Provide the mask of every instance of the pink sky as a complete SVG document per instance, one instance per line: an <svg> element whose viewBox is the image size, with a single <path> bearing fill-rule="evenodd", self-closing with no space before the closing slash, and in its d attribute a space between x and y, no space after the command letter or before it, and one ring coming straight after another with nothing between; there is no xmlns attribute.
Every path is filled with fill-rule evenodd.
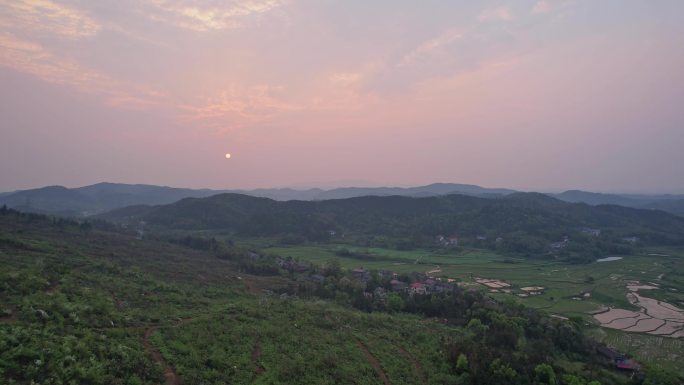
<svg viewBox="0 0 684 385"><path fill-rule="evenodd" d="M684 43L684 1L588 0L443 1L159 0L114 1L0 0L0 191L51 185L79 186L103 181L217 188L334 185L416 185L437 182L471 183L494 187L552 191L575 188L599 191L684 192Z"/></svg>

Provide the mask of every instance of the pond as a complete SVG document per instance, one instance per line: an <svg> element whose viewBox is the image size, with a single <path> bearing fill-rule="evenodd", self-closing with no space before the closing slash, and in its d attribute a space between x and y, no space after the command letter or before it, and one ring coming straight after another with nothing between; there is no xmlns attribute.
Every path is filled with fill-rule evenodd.
<svg viewBox="0 0 684 385"><path fill-rule="evenodd" d="M619 260L623 259L623 257L617 257L613 256L615 257L609 257L598 259L597 258L596 262L607 262Z"/></svg>

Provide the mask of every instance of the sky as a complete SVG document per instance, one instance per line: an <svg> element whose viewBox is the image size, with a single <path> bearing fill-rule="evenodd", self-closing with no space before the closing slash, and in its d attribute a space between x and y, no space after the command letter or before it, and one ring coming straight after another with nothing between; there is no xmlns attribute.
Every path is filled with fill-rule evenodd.
<svg viewBox="0 0 684 385"><path fill-rule="evenodd" d="M512 0L508 1L300 0L114 0L0 0L0 192L55 184L74 187L105 181L203 188L418 185L440 182L468 183L530 191L590 190L595 191L684 193L684 0Z"/></svg>

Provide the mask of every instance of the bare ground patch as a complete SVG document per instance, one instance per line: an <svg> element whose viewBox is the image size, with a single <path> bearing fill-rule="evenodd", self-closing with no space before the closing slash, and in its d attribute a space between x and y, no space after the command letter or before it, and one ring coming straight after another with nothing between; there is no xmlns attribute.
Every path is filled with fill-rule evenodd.
<svg viewBox="0 0 684 385"><path fill-rule="evenodd" d="M155 362L162 366L164 374L165 380L165 385L181 385L182 383L179 377L176 373L174 368L167 364L164 360L162 355L156 347L152 344L150 340L150 336L158 329L158 326L150 326L145 329L143 342L145 349Z"/></svg>
<svg viewBox="0 0 684 385"><path fill-rule="evenodd" d="M369 351L367 347L362 341L357 339L357 344L362 351L366 354L367 359L384 385L391 385L389 380L376 357Z"/></svg>

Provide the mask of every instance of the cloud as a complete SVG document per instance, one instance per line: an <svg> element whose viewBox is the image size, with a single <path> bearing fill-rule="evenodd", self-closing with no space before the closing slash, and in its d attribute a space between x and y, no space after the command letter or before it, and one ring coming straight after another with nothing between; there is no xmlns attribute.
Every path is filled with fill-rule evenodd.
<svg viewBox="0 0 684 385"><path fill-rule="evenodd" d="M59 57L38 43L18 38L10 33L0 34L0 65L24 73L29 74L49 83L66 86L84 93L102 96L112 105L133 108L141 108L158 104L163 97L161 93L140 86L118 81L106 75L94 70L86 68L71 60Z"/></svg>
<svg viewBox="0 0 684 385"><path fill-rule="evenodd" d="M463 33L458 29L450 29L434 38L426 41L403 57L398 66L404 66L412 64L421 59L432 55L435 53L440 51L445 47L463 38Z"/></svg>
<svg viewBox="0 0 684 385"><path fill-rule="evenodd" d="M535 14L545 13L549 12L551 8L548 2L544 0L541 0L536 2L532 9L532 13Z"/></svg>
<svg viewBox="0 0 684 385"><path fill-rule="evenodd" d="M30 32L42 32L75 39L93 36L101 29L100 25L91 18L78 10L47 0L13 0L0 3L0 25L8 30Z"/></svg>
<svg viewBox="0 0 684 385"><path fill-rule="evenodd" d="M509 21L513 19L513 16L509 8L505 6L500 6L498 7L485 9L478 17L478 21L482 22L497 21Z"/></svg>
<svg viewBox="0 0 684 385"><path fill-rule="evenodd" d="M150 17L154 20L164 22L183 28L201 32L237 28L243 26L248 18L266 13L285 4L283 0L252 0L214 1L161 0L149 0L151 4L161 13L153 12Z"/></svg>
<svg viewBox="0 0 684 385"><path fill-rule="evenodd" d="M358 72L339 72L331 75L329 79L334 84L344 86L348 86L357 83L362 78L362 74Z"/></svg>
<svg viewBox="0 0 684 385"><path fill-rule="evenodd" d="M243 127L260 122L267 121L277 114L290 111L300 110L301 106L281 100L285 89L283 86L258 85L241 88L236 86L221 92L216 96L206 98L187 104L180 105L181 112L180 117L181 122L198 122L203 126L216 128L235 127Z"/></svg>

